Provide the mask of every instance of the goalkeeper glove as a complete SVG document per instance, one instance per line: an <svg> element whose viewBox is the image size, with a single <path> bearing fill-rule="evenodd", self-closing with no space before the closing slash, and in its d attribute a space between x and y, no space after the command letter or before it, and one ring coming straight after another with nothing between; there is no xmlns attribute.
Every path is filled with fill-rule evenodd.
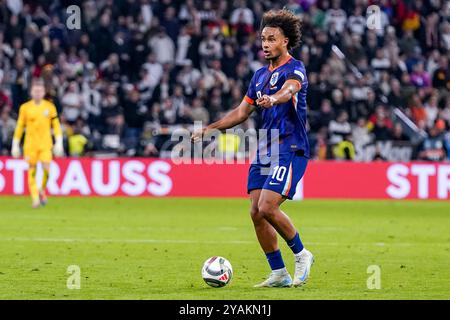
<svg viewBox="0 0 450 320"><path fill-rule="evenodd" d="M19 158L21 156L20 145L20 141L17 139L13 139L12 144L11 155L15 158Z"/></svg>
<svg viewBox="0 0 450 320"><path fill-rule="evenodd" d="M56 157L60 157L64 156L63 138L62 136L59 136L55 138L55 144L53 150L54 154Z"/></svg>

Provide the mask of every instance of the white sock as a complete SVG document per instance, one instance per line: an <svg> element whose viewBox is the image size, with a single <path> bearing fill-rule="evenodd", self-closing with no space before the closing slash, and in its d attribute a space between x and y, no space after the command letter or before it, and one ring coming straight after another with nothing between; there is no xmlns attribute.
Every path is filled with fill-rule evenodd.
<svg viewBox="0 0 450 320"><path fill-rule="evenodd" d="M276 275L283 275L287 273L287 269L284 267L284 268L278 269L271 271Z"/></svg>

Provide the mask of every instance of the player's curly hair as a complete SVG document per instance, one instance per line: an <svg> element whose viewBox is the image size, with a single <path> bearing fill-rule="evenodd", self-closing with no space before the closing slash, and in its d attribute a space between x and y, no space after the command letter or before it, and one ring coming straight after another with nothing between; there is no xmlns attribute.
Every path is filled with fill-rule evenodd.
<svg viewBox="0 0 450 320"><path fill-rule="evenodd" d="M290 50L299 46L301 41L301 37L302 35L301 30L302 24L301 19L289 10L285 9L279 10L271 10L265 13L263 16L260 27L261 33L264 27L277 27L281 29L283 33L289 40L287 47L289 51Z"/></svg>

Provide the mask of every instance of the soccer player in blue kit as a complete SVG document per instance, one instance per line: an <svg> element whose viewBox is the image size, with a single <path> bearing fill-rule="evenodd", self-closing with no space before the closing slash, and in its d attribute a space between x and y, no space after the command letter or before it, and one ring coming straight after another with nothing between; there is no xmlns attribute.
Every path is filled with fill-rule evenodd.
<svg viewBox="0 0 450 320"><path fill-rule="evenodd" d="M202 135L213 129L225 130L245 121L257 107L262 108L263 129L271 130L278 130L278 156L276 161L270 153L271 163L264 163L259 159L263 148L258 146L258 158L250 165L247 188L251 201L251 216L259 243L266 256L272 271L267 280L254 287L282 287L301 286L307 281L314 259L312 254L303 246L298 233L290 218L279 207L287 199L292 199L295 193L296 186L304 174L310 154L306 128L306 98L308 82L304 65L289 54L289 50L299 45L301 36L301 21L290 11L284 9L265 13L261 23L261 38L264 55L269 64L255 72L245 96L240 105L221 119L193 134L192 139L195 143L201 139ZM285 266L278 244L277 233L285 240L295 256L295 271L293 281ZM268 146L273 140L270 136L264 150L272 150ZM263 169L269 167L270 173L264 173Z"/></svg>

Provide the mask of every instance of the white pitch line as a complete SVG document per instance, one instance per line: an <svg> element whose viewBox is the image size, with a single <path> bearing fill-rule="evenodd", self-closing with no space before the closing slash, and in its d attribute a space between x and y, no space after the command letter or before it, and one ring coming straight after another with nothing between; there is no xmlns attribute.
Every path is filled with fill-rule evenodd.
<svg viewBox="0 0 450 320"><path fill-rule="evenodd" d="M255 243L252 241L230 240L231 241L201 241L195 240L173 239L104 239L98 238L94 239L84 238L28 238L18 237L16 238L0 238L0 241L8 241L31 242L65 242L69 243L74 242L101 243L171 243L175 244L179 243L190 244L197 244L201 243L214 244L246 244Z"/></svg>
<svg viewBox="0 0 450 320"><path fill-rule="evenodd" d="M0 238L0 241L9 242L53 242L72 243L76 242L93 243L112 243L149 244L153 243L157 244L161 244L165 243L170 244L250 244L256 244L257 241L238 240L216 241L187 240L185 239L115 239L93 238L92 239L86 238L43 238L11 237L9 238ZM351 246L372 246L385 247L394 246L407 247L424 245L435 246L450 247L450 243L428 242L430 243L424 242L420 243L400 242L387 243L381 242L373 242L365 243L361 242L351 243L329 242L308 242L307 245L316 246L344 246L342 247Z"/></svg>

